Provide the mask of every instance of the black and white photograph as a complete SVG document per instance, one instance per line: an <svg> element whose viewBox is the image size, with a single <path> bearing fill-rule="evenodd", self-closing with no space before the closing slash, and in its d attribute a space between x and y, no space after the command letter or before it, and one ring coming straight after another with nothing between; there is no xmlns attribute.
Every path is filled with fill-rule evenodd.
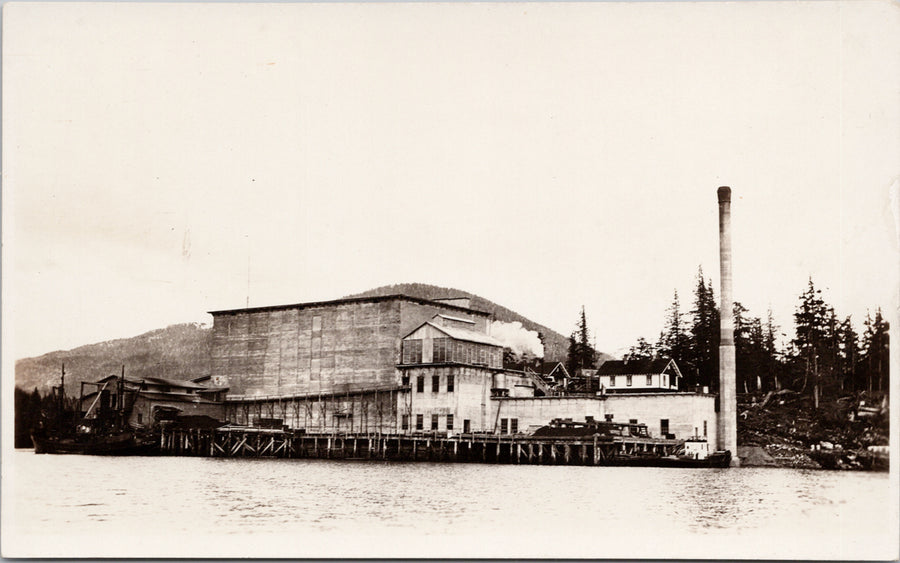
<svg viewBox="0 0 900 563"><path fill-rule="evenodd" d="M8 2L2 8L2 476L0 552L7 558L377 558L900 560L897 410L900 291L900 3L888 0L785 2Z"/></svg>

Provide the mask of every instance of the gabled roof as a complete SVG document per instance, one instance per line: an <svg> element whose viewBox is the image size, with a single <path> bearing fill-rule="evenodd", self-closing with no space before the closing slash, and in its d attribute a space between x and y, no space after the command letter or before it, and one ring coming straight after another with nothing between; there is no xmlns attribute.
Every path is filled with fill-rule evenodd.
<svg viewBox="0 0 900 563"><path fill-rule="evenodd" d="M541 371L543 376L551 376L558 371L565 375L565 377L571 377L567 370L565 366L562 362L544 362L541 367Z"/></svg>
<svg viewBox="0 0 900 563"><path fill-rule="evenodd" d="M634 360L608 360L601 365L597 372L597 376L608 375L635 375L658 374L663 372L668 368L670 364L674 364L674 360L667 358L647 359ZM680 376L680 373L675 366L676 374Z"/></svg>
<svg viewBox="0 0 900 563"><path fill-rule="evenodd" d="M499 341L484 333L458 327L445 326L441 326L428 321L419 326L404 337L404 339L408 337L423 327L427 325L455 340L484 344L503 348L503 344Z"/></svg>

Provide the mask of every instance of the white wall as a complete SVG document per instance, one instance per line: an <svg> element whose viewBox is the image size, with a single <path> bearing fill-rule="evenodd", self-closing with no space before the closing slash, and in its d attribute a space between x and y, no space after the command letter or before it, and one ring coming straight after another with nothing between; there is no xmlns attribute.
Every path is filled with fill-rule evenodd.
<svg viewBox="0 0 900 563"><path fill-rule="evenodd" d="M714 444L716 439L716 427L715 396L710 394L684 393L646 393L644 394L613 394L607 395L606 413L614 415L614 422L625 422L636 418L641 423L646 424L650 433L655 437L660 437L660 419L669 419L669 433L675 434L676 438L683 439L693 436L696 432L703 437L703 421L707 422L707 438Z"/></svg>

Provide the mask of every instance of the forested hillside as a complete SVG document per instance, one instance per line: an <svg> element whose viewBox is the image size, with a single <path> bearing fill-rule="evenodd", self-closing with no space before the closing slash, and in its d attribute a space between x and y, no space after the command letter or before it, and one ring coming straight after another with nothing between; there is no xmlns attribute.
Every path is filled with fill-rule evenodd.
<svg viewBox="0 0 900 563"><path fill-rule="evenodd" d="M77 395L80 381L94 381L110 374L119 374L124 364L127 376L138 379L147 376L158 376L186 380L208 375L211 338L211 330L199 324L179 324L145 333L138 336L82 346L68 351L56 351L37 357L16 360L15 385L31 393L35 388L45 394L53 384L58 386L61 366L65 362L67 393ZM467 292L423 284L400 284L378 288L350 297L361 297L401 293L427 299L464 296L469 297L473 308L492 313L496 320L507 322L519 321L526 329L540 332L544 339L546 360L564 361L569 343L566 337L517 313L481 297Z"/></svg>
<svg viewBox="0 0 900 563"><path fill-rule="evenodd" d="M137 379L147 376L156 376L187 380L209 374L209 350L211 339L211 330L199 324L192 323L174 325L142 334L138 336L82 346L71 350L53 352L37 357L17 360L15 368L16 385L29 392L36 388L44 394L51 386L59 384L61 365L65 362L66 376L66 390L69 395L78 395L79 381L94 381L111 374L119 374L124 364L127 376Z"/></svg>
<svg viewBox="0 0 900 563"><path fill-rule="evenodd" d="M532 321L520 314L477 295L465 291L426 284L416 283L405 283L383 286L346 297L351 298L402 294L425 299L433 299L457 297L466 297L471 299L471 308L491 313L495 320L507 322L520 322L525 329L538 332L544 337L544 348L545 361L565 361L569 345L569 338L545 326ZM598 353L598 360L603 360L611 358L608 354Z"/></svg>

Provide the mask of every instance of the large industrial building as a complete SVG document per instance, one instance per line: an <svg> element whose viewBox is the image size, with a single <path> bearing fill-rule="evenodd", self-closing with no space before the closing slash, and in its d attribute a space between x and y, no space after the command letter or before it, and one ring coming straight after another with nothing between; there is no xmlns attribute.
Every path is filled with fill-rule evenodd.
<svg viewBox="0 0 900 563"><path fill-rule="evenodd" d="M393 295L278 306L214 311L210 386L225 395L223 416L227 421L244 425L282 425L311 433L336 432L408 434L434 432L450 435L473 432L507 434L521 433L557 418L634 421L646 424L652 434L663 437L716 436L715 396L704 393L679 391L677 366L669 362L656 363L659 373L641 374L641 389L631 393L608 393L610 373L606 373L606 383L593 393L546 393L546 383L534 373L506 370L503 366L503 343L490 335L491 315L471 308L467 299L426 300L403 295ZM622 374L621 385L635 374Z"/></svg>

